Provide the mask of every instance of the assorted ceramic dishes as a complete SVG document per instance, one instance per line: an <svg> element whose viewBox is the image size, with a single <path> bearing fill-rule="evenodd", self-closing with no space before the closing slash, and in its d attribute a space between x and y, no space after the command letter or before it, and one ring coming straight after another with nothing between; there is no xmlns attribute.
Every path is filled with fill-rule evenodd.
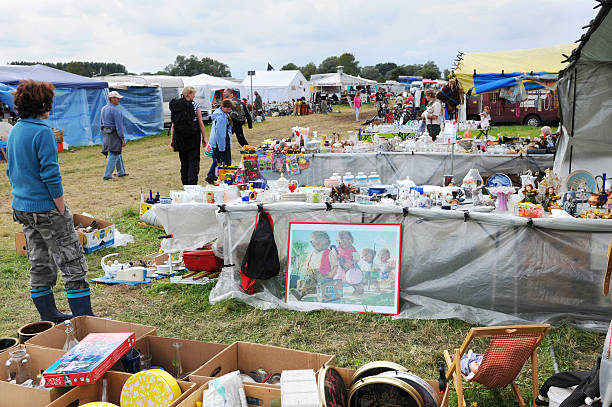
<svg viewBox="0 0 612 407"><path fill-rule="evenodd" d="M566 183L567 189L570 190L577 191L582 188L586 188L586 192L598 192L597 184L594 177L590 172L582 170L576 170L571 173L568 177Z"/></svg>
<svg viewBox="0 0 612 407"><path fill-rule="evenodd" d="M510 178L506 175L502 173L496 173L489 177L486 183L486 187L488 188L493 187L498 187L505 186L510 187L512 186L512 182Z"/></svg>

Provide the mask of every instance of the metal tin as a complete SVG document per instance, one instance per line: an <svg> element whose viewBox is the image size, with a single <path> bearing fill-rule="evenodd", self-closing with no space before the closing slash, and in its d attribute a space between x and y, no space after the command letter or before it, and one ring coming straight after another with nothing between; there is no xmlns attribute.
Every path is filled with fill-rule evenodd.
<svg viewBox="0 0 612 407"><path fill-rule="evenodd" d="M413 407L424 407L423 400L417 390L407 383L397 378L377 376L363 378L357 382L351 387L349 395L349 407L358 407L375 405L382 407L392 406Z"/></svg>
<svg viewBox="0 0 612 407"><path fill-rule="evenodd" d="M342 377L336 369L330 366L325 366L319 371L317 379L319 397L323 407L348 407L348 391Z"/></svg>
<svg viewBox="0 0 612 407"><path fill-rule="evenodd" d="M380 374L376 377L392 377L401 380L414 388L422 398L424 407L438 407L438 401L434 390L429 383L428 383L423 379L409 372L388 371Z"/></svg>
<svg viewBox="0 0 612 407"><path fill-rule="evenodd" d="M409 370L403 366L396 363L385 361L376 361L367 363L356 370L353 376L351 382L351 386L357 381L363 378L371 376L375 376L382 372L391 371L407 372Z"/></svg>

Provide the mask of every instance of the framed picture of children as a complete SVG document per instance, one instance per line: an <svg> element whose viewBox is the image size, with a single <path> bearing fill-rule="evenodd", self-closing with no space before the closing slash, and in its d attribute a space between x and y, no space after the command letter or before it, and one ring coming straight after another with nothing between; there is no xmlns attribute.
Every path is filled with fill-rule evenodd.
<svg viewBox="0 0 612 407"><path fill-rule="evenodd" d="M399 313L399 294L402 229L401 224L308 223L298 222L290 222L289 227L289 238L287 260L287 275L285 297L285 302L298 308L308 310L322 308L353 312L370 312L395 315Z"/></svg>

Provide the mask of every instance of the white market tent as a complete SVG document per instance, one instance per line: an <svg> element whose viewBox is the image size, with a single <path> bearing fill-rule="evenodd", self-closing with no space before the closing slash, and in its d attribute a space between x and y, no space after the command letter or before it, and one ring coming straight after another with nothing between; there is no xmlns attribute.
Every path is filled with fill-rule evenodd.
<svg viewBox="0 0 612 407"><path fill-rule="evenodd" d="M241 98L248 97L246 90L242 85L226 79L205 74L202 74L191 77L183 77L184 86L193 86L196 90L196 94L195 99L201 104L202 109L210 112L212 109L213 98L216 91L222 90L228 88L239 92Z"/></svg>
<svg viewBox="0 0 612 407"><path fill-rule="evenodd" d="M280 103L298 99L304 97L308 98L309 94L309 84L303 74L298 70L288 70L284 71L256 71L252 77L248 76L241 82L246 91L245 95L250 101L251 95L251 78L252 80L252 92L257 91L262 98L263 102L268 103L275 102Z"/></svg>
<svg viewBox="0 0 612 407"><path fill-rule="evenodd" d="M376 81L370 80L356 76L349 75L343 72L334 73L313 79L312 85L316 87L327 87L331 86L336 87L355 86L359 86L376 85Z"/></svg>
<svg viewBox="0 0 612 407"><path fill-rule="evenodd" d="M610 42L612 35L612 3L600 3L601 8L595 19L591 21L589 30L581 38L580 44L566 60L571 64L559 73L558 87L561 116L562 134L559 141L553 170L564 179L574 170L586 170L597 176L605 172L609 176L612 172L612 60L612 46Z"/></svg>

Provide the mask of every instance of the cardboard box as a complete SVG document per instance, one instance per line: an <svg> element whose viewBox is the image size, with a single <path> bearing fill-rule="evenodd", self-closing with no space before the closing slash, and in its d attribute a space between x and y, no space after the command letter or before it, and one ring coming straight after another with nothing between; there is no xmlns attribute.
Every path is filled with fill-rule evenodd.
<svg viewBox="0 0 612 407"><path fill-rule="evenodd" d="M265 407L271 407L280 406L281 397L280 388L279 386L272 386L264 387L260 385L256 385L245 383L244 387L247 399L248 406ZM206 377L192 376L190 378L190 382L200 386L181 402L177 407L196 407L196 402L202 402L204 390L208 389L208 381L215 379Z"/></svg>
<svg viewBox="0 0 612 407"><path fill-rule="evenodd" d="M92 402L100 401L102 390L102 384L104 378L108 379L107 389L108 401L119 406L121 393L123 387L125 383L132 375L126 373L109 371L99 380L95 384L77 386L47 406L48 407L68 407L77 406ZM177 381L183 393L177 400L168 407L176 407L192 393L196 388L195 384L182 381Z"/></svg>
<svg viewBox="0 0 612 407"><path fill-rule="evenodd" d="M425 379L432 387L438 396L437 400L440 407L448 407L448 398L449 386L452 386L451 382L447 385L447 389L445 393L439 393L439 386L437 381ZM351 369L334 367L338 372L342 378L348 390L350 386L352 378L356 370Z"/></svg>
<svg viewBox="0 0 612 407"><path fill-rule="evenodd" d="M0 382L0 407L18 407L27 406L32 407L45 406L67 392L71 388L34 389L10 383L6 381L6 367L4 367L10 356L9 352L2 352L0 355L0 365L4 370ZM41 348L27 345L25 347L30 357L33 375L39 374L50 366L65 353L63 350ZM18 349L14 347L12 350Z"/></svg>
<svg viewBox="0 0 612 407"><path fill-rule="evenodd" d="M133 347L135 340L134 332L128 333L91 333L70 350L43 373L47 387L61 387L94 383L107 371L126 353ZM89 365L85 368L84 362Z"/></svg>
<svg viewBox="0 0 612 407"><path fill-rule="evenodd" d="M151 208L153 204L150 204L142 202L140 204L140 217L142 217L144 213L148 212Z"/></svg>
<svg viewBox="0 0 612 407"><path fill-rule="evenodd" d="M269 373L280 373L284 370L301 369L312 369L316 372L324 365L335 365L335 356L301 351L266 345L244 342L235 342L194 372L192 376L217 377L238 370L242 372L247 372L262 369ZM273 385L262 384L258 386L271 387L278 387Z"/></svg>
<svg viewBox="0 0 612 407"><path fill-rule="evenodd" d="M147 336L136 341L134 347L142 354L152 355L151 366L162 366L167 372L172 372L172 363L174 356L174 351L172 344L178 342L182 344L181 354L182 358L183 378L187 378L192 372L198 369L215 356L228 347L228 345L206 342L173 338L152 336Z"/></svg>
<svg viewBox="0 0 612 407"><path fill-rule="evenodd" d="M157 331L155 327L151 326L134 323L117 321L94 317L86 316L80 316L72 319L71 321L75 331L75 337L80 341L90 333L134 332L136 341L146 336L155 335ZM66 339L66 335L64 325L60 324L37 335L26 342L29 345L34 345L40 347L58 349L62 349Z"/></svg>
<svg viewBox="0 0 612 407"><path fill-rule="evenodd" d="M73 221L75 226L79 225L88 226L95 220L98 222L98 230L88 233L77 231L78 236L85 253L90 253L97 250L112 246L114 243L114 233L115 227L112 223L102 220L82 215L74 214L73 217ZM27 255L26 240L23 232L15 232L15 240L16 252L23 255Z"/></svg>
<svg viewBox="0 0 612 407"><path fill-rule="evenodd" d="M114 244L114 237L115 227L112 223L102 220L78 214L74 214L73 219L75 226L80 224L84 226L89 226L94 220L97 221L97 231L87 233L78 231L79 237L81 240L81 235L85 238L82 243L85 253L90 253L94 251L113 246Z"/></svg>

